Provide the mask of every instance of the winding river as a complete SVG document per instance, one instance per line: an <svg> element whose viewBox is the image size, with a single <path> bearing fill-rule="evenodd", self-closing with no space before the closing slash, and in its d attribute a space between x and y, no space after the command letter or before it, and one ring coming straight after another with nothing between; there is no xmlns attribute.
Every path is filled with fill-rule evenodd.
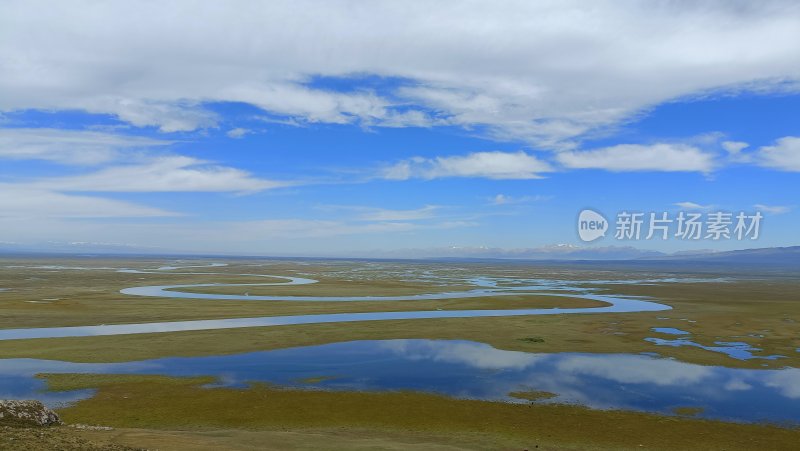
<svg viewBox="0 0 800 451"><path fill-rule="evenodd" d="M282 279L286 282L266 282L239 284L209 283L203 284L144 286L121 289L122 294L138 296L217 300L325 302L392 301L436 300L521 295L566 296L604 302L607 306L587 308L506 309L468 310L438 310L318 314L162 322L130 324L15 329L0 330L0 340L79 337L172 332L327 323L419 319L483 317L501 317L535 315L649 312L669 310L669 306L641 298L597 294L591 288L576 287L574 282L547 280L529 281L528 285L505 287L498 287L499 280L517 283L525 279L485 278L475 278L467 281L478 288L472 290L397 296L259 296L224 294L192 293L179 290L191 288L237 286L235 287L286 285L302 285L316 283L314 279L286 276L255 274L236 274L240 276L262 277ZM201 266L163 266L153 270L122 269L118 272L145 274L161 273L168 271L172 274L217 275L222 273L200 272L171 272L176 269ZM219 267L225 264L215 263L203 267ZM570 290L569 294L553 293Z"/></svg>

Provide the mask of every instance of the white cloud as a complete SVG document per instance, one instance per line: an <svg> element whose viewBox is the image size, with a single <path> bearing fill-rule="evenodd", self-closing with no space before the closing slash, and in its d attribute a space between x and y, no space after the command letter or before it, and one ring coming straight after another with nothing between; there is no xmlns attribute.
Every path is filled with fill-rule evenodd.
<svg viewBox="0 0 800 451"><path fill-rule="evenodd" d="M281 81L269 83L251 83L235 86L227 86L218 95L216 100L245 102L257 106L270 113L292 117L302 122L344 124L360 121L366 125L378 123L385 119L396 123L399 116L390 110L391 103L375 94L365 92L351 93L342 93L308 88L299 84Z"/></svg>
<svg viewBox="0 0 800 451"><path fill-rule="evenodd" d="M348 219L360 221L415 221L431 219L436 217L438 212L442 207L434 205L427 205L423 207L415 209L389 209L364 206L344 205L321 205L316 208L325 211L339 211L346 212Z"/></svg>
<svg viewBox="0 0 800 451"><path fill-rule="evenodd" d="M92 113L110 113L115 115L121 120L139 127L153 126L164 132L183 132L216 126L218 119L217 115L198 106L196 102L185 102L180 99L174 99L170 101L160 100L153 101L148 99L110 96L108 97L87 99L83 104L82 108Z"/></svg>
<svg viewBox="0 0 800 451"><path fill-rule="evenodd" d="M434 218L436 211L441 207L430 205L418 209L406 210L374 209L368 209L357 216L359 220L372 221L411 221Z"/></svg>
<svg viewBox="0 0 800 451"><path fill-rule="evenodd" d="M243 128L234 128L225 133L228 137L236 139L244 137L246 135L251 133L251 131L247 129Z"/></svg>
<svg viewBox="0 0 800 451"><path fill-rule="evenodd" d="M633 171L660 171L711 172L715 166L714 155L703 151L696 147L684 144L669 144L662 143L650 145L624 144L599 149L576 152L559 152L556 157L559 162L568 168L585 169L601 169L620 172Z"/></svg>
<svg viewBox="0 0 800 451"><path fill-rule="evenodd" d="M152 158L142 163L111 166L95 172L77 176L50 178L29 185L49 190L68 191L129 192L252 192L289 185L289 183L266 180L254 177L248 172L229 167L213 165L205 161L185 156L167 156Z"/></svg>
<svg viewBox="0 0 800 451"><path fill-rule="evenodd" d="M727 162L732 163L743 163L748 164L753 162L753 152L742 152L750 146L749 143L738 141L723 141L721 144L722 148L728 153L727 158Z"/></svg>
<svg viewBox="0 0 800 451"><path fill-rule="evenodd" d="M587 132L615 124L663 101L725 89L748 88L759 92L797 88L800 69L800 6L789 0L750 5L739 2L662 2L654 14L650 4L612 1L505 2L501 4L458 1L359 3L356 9L349 0L312 1L177 2L117 2L12 0L3 3L0 25L4 35L0 43L0 111L35 109L57 110L76 109L112 114L136 126L156 126L166 132L216 126L220 119L202 106L205 102L227 101L244 102L297 121L397 126L455 125L486 132L490 137L523 140L557 148ZM355 74L404 79L402 86L371 90L368 83L344 93L309 86L314 76L350 78Z"/></svg>
<svg viewBox="0 0 800 451"><path fill-rule="evenodd" d="M758 157L757 161L760 165L785 171L800 172L800 137L789 136L778 139L774 145L761 147L758 151Z"/></svg>
<svg viewBox="0 0 800 451"><path fill-rule="evenodd" d="M789 206L773 206L761 204L755 204L754 207L759 211L775 215L787 213L793 208Z"/></svg>
<svg viewBox="0 0 800 451"><path fill-rule="evenodd" d="M23 160L36 159L56 162L62 164L85 165L95 165L109 162L120 157L120 151L136 149L150 148L170 145L170 141L92 131L78 130L66 130L43 128L18 128L14 129L0 129L0 158Z"/></svg>
<svg viewBox="0 0 800 451"><path fill-rule="evenodd" d="M502 194L498 194L493 198L492 203L496 205L501 205L511 203L513 203L513 199L509 196L507 196Z"/></svg>
<svg viewBox="0 0 800 451"><path fill-rule="evenodd" d="M53 177L30 183L17 184L24 187L49 191L160 192L177 191L224 192L252 192L289 185L289 183L259 179L245 171L234 168L212 164L192 157L177 155L155 155L153 149L168 146L172 141L86 130L64 130L44 128L27 129L0 129L0 159L43 160L62 164L100 166L95 172L66 177Z"/></svg>
<svg viewBox="0 0 800 451"><path fill-rule="evenodd" d="M179 251L274 255L282 254L299 255L321 255L334 251L341 255L353 255L357 251L343 242L362 243L370 237L377 239L397 239L398 233L426 230L448 230L476 226L470 221L445 221L422 224L407 222L372 222L337 220L287 218L246 221L194 221L172 220L152 221L92 220L94 213L81 216L69 216L62 218L57 215L49 216L47 221L31 221L29 216L0 216L0 228L5 236L14 237L13 241L19 243L64 242L127 243L132 246L144 246ZM134 216L127 210L120 210L121 215ZM334 241L330 237L342 237Z"/></svg>
<svg viewBox="0 0 800 451"><path fill-rule="evenodd" d="M438 157L432 159L417 157L397 163L385 169L383 173L384 178L392 180L404 180L412 178L431 179L449 177L470 177L496 179L528 179L541 178L540 173L548 172L553 170L549 164L521 151L513 152L478 152L460 156Z"/></svg>
<svg viewBox="0 0 800 451"><path fill-rule="evenodd" d="M495 205L504 205L517 204L547 200L551 198L550 196L534 195L536 196L524 196L516 197L503 194L498 194L490 199L490 204Z"/></svg>
<svg viewBox="0 0 800 451"><path fill-rule="evenodd" d="M85 196L69 195L45 190L33 189L5 184L0 186L2 193L0 197L0 217L18 220L24 220L34 218L100 218L123 217L152 217L177 216L177 213L117 200Z"/></svg>
<svg viewBox="0 0 800 451"><path fill-rule="evenodd" d="M733 141L725 141L721 143L723 148L731 155L736 155L740 154L743 149L749 147L749 144L745 142Z"/></svg>
<svg viewBox="0 0 800 451"><path fill-rule="evenodd" d="M708 210L714 207L711 205L702 205L694 202L687 201L683 202L678 202L674 204L679 207L686 210Z"/></svg>

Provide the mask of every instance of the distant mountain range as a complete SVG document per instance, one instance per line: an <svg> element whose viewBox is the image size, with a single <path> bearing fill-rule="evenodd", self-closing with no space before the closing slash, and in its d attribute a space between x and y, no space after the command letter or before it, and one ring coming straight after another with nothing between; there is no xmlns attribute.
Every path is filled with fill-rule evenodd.
<svg viewBox="0 0 800 451"><path fill-rule="evenodd" d="M534 248L521 248L513 249L482 247L458 247L415 249L407 249L385 252L375 252L387 257L434 259L501 259L524 260L624 260L663 256L667 254L655 251L638 249L633 247L625 246L585 247L568 244L558 244Z"/></svg>
<svg viewBox="0 0 800 451"><path fill-rule="evenodd" d="M800 246L787 247L765 248L718 252L713 251L683 252L673 254L651 253L656 255L647 255L643 252L626 248L609 249L605 248L586 249L558 254L548 254L542 258L480 258L442 258L449 261L523 261L565 265L601 265L605 268L649 268L661 270L694 271L744 271L751 274L777 271L784 272L789 271L793 273L800 271ZM541 257L541 253L529 252L517 254Z"/></svg>
<svg viewBox="0 0 800 451"><path fill-rule="evenodd" d="M646 260L661 261L686 261L695 262L718 263L747 264L751 265L762 264L768 265L787 264L797 264L800 270L800 246L793 246L789 247L783 247L763 248L739 250L722 252L713 252L689 255L680 255L676 254L650 257L645 258Z"/></svg>
<svg viewBox="0 0 800 451"><path fill-rule="evenodd" d="M800 246L750 249L730 251L698 250L677 252L670 254L656 251L639 249L627 246L585 247L564 244L536 248L514 249L486 248L457 248L413 250L403 252L419 258L454 259L498 259L544 261L668 261L676 262L681 261L729 263L763 263L767 264L796 262L800 266Z"/></svg>

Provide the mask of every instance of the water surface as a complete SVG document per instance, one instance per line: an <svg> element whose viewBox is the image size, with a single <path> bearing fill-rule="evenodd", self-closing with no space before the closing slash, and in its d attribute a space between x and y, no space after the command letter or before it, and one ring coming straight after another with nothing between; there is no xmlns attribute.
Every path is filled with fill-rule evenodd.
<svg viewBox="0 0 800 451"><path fill-rule="evenodd" d="M722 353L727 355L732 358L739 360L748 360L755 359L774 360L786 357L779 355L759 355L754 354L763 350L761 348L757 348L745 342L735 342L715 341L713 346L708 346L692 341L687 338L682 338L671 340L656 338L645 338L645 341L653 343L659 346L665 346L678 347L687 346L700 348L708 351Z"/></svg>
<svg viewBox="0 0 800 451"><path fill-rule="evenodd" d="M359 341L223 356L160 359L110 364L80 363L27 359L0 359L0 396L7 398L37 398L51 405L81 399L91 395L91 391L53 393L44 391L44 381L33 377L38 373L83 373L150 374L177 376L216 376L220 386L244 387L253 382L265 382L287 386L334 390L386 391L409 390L442 394L462 398L522 403L526 401L509 396L511 392L530 391L553 393L556 397L536 402L549 403L573 403L597 409L620 409L671 414L676 407L702 407L701 417L738 421L763 421L800 424L800 369L756 370L697 365L647 355L562 353L550 354L498 350L486 344L467 341L433 340L387 340L382 341Z"/></svg>
<svg viewBox="0 0 800 451"><path fill-rule="evenodd" d="M650 329L652 330L652 331L664 334L675 335L687 335L691 333L680 329L675 328L663 327L655 327Z"/></svg>

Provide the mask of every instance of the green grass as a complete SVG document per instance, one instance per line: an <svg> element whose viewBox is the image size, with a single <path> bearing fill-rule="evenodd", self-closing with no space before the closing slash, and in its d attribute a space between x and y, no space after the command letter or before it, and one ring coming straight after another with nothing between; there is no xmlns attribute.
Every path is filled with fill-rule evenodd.
<svg viewBox="0 0 800 451"><path fill-rule="evenodd" d="M338 392L257 387L245 390L200 387L209 382L207 378L170 378L157 376L111 375L47 375L48 384L55 390L98 388L94 397L58 411L67 422L153 430L239 429L252 430L289 430L300 432L308 430L344 428L353 431L368 431L372 435L404 433L409 436L429 434L463 440L471 436L491 441L499 448L519 449L536 445L569 448L621 449L641 448L652 449L790 449L800 440L800 431L761 425L749 425L687 419L617 411L599 411L564 405L535 405L453 399L435 395L406 392L377 393L357 392Z"/></svg>

